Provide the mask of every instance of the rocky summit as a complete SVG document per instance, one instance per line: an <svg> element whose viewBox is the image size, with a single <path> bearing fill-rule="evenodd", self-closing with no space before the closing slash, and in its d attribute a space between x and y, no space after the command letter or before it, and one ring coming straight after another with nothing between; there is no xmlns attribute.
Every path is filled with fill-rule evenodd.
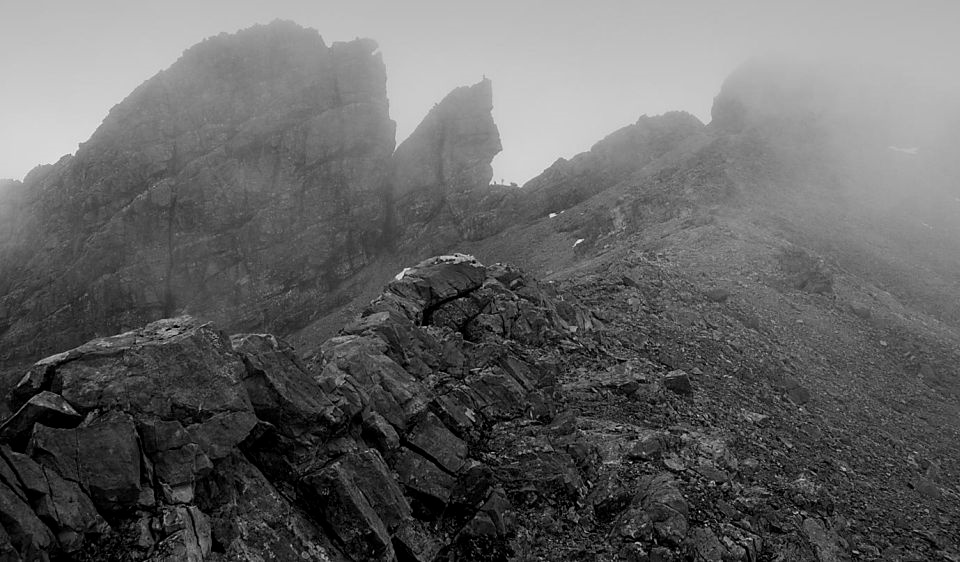
<svg viewBox="0 0 960 562"><path fill-rule="evenodd" d="M151 78L111 110L101 126L76 154L31 172L24 183L0 188L0 263L0 359L9 364L79 344L89 337L121 331L186 309L233 329L267 328L287 332L300 327L334 305L345 282L376 260L406 230L422 229L440 212L463 214L471 209L466 195L490 184L492 159L500 150L499 135L491 117L492 93L490 81L454 91L436 107L394 156L395 126L388 114L385 68L373 40L363 39L327 46L317 33L286 22L276 22L230 35L219 35L187 50L173 66Z"/></svg>
<svg viewBox="0 0 960 562"><path fill-rule="evenodd" d="M0 560L159 561L370 560L778 561L960 561L960 311L956 127L935 117L959 112L907 103L885 84L852 83L831 66L757 61L742 66L720 86L708 125L681 111L642 117L572 158L559 160L521 188L491 184L493 158L501 149L488 79L451 91L398 147L387 108L384 65L371 39L326 45L317 33L287 21L204 40L121 102L77 153L0 186L0 358L6 399L0 411Z"/></svg>

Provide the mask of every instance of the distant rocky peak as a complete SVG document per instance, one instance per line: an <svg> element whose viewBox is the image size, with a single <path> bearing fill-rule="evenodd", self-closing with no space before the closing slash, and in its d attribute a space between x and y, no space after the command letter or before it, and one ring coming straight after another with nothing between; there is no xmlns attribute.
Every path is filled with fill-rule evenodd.
<svg viewBox="0 0 960 562"><path fill-rule="evenodd" d="M295 310L307 310L376 258L389 220L383 192L396 142L394 122L389 118L385 67L374 40L360 39L328 46L316 31L278 20L230 34L216 35L189 49L173 65L151 77L111 110L103 123L74 156L30 173L25 188L32 196L0 205L0 219L11 217L0 229L0 362L63 348L101 332L118 331L186 309L229 326L263 326L267 316L286 326L304 321ZM16 295L3 288L22 286Z"/></svg>
<svg viewBox="0 0 960 562"><path fill-rule="evenodd" d="M485 78L476 84L455 89L433 107L418 127L398 148L394 156L393 188L395 197L400 200L421 191L439 194L446 191L462 192L488 185L493 177L492 160L502 149L499 132L491 114L493 106L491 81Z"/></svg>
<svg viewBox="0 0 960 562"><path fill-rule="evenodd" d="M589 151L581 153L568 160L561 158L524 186L526 215L537 217L559 212L571 207L619 183L677 148L687 139L704 131L704 124L693 115L679 110L656 116L642 115L636 123L622 127L594 144Z"/></svg>
<svg viewBox="0 0 960 562"><path fill-rule="evenodd" d="M388 247L405 246L411 255L422 256L428 243L438 246L488 234L493 223L469 194L487 192L492 175L491 160L501 149L499 134L491 116L492 92L489 80L451 92L396 153L396 127L389 115L385 67L376 42L368 38L326 44L318 32L285 20L209 38L186 51L173 65L147 80L111 110L103 123L75 155L30 173L21 187L0 192L0 366L74 345L101 332L119 331L185 310L228 327L292 332L330 309L337 291L350 291L348 282L381 257Z"/></svg>
<svg viewBox="0 0 960 562"><path fill-rule="evenodd" d="M704 126L702 122L691 114L681 111L673 111L661 115L653 116L642 115L635 124L624 127L612 133L594 145L588 154L601 161L605 167L617 169L630 169L642 166L673 149L679 141L701 130Z"/></svg>
<svg viewBox="0 0 960 562"><path fill-rule="evenodd" d="M329 48L316 30L301 27L291 22L278 20L269 24L253 26L233 34L222 34L209 38L190 48L169 68L160 72L137 88L129 97L113 108L87 145L160 153L157 144L176 145L181 159L207 152L231 139L238 130L263 135L290 129L329 110L357 103L371 104L374 116L387 118L386 71L375 41L366 39L335 43ZM390 138L384 139L391 153L394 143L391 130Z"/></svg>

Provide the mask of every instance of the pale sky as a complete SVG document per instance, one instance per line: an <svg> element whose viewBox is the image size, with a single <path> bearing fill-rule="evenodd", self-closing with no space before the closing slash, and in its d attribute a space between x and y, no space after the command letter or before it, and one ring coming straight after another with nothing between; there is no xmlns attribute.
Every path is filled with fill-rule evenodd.
<svg viewBox="0 0 960 562"><path fill-rule="evenodd" d="M570 157L619 127L635 122L640 115L685 109L708 123L711 103L725 76L748 58L772 53L833 54L844 52L868 59L895 59L921 74L956 76L960 67L960 2L952 0L786 1L765 0L635 1L508 0L460 1L192 0L143 1L135 0L0 0L0 177L20 178L37 164L54 162L90 136L111 108L145 80L173 63L185 49L209 36L281 18L318 30L327 43L367 36L378 40L387 68L391 116L398 124L398 144L413 130L429 109L452 88L477 82L485 75L494 81L494 116L500 128L504 150L494 162L495 180L525 182L560 157ZM904 74L904 80L919 81L916 75Z"/></svg>

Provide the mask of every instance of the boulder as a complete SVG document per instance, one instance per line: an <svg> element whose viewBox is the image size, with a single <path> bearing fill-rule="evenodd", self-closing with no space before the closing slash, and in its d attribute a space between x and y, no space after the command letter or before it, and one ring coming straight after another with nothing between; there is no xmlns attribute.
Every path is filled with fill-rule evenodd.
<svg viewBox="0 0 960 562"><path fill-rule="evenodd" d="M157 545L154 553L148 559L153 562L202 562L210 554L212 546L210 525L209 518L194 506L179 506L165 509L162 513L161 523L162 533L167 536Z"/></svg>
<svg viewBox="0 0 960 562"><path fill-rule="evenodd" d="M440 342L430 333L420 329L406 314L406 309L387 305L387 301L381 301L379 307L376 302L371 306L380 310L375 312L368 312L343 328L343 333L347 335L374 336L387 344L386 354L406 370L421 379L441 367L439 361L441 354Z"/></svg>
<svg viewBox="0 0 960 562"><path fill-rule="evenodd" d="M662 383L665 388L677 394L684 395L689 395L693 393L693 389L689 375L684 371L680 370L670 371L662 380Z"/></svg>
<svg viewBox="0 0 960 562"><path fill-rule="evenodd" d="M23 560L32 560L39 559L55 545L55 537L52 531L43 523L23 497L22 490L10 487L6 482L0 482L0 529L5 530L4 536L8 541L10 548L6 548L9 558L16 559L11 551L15 551ZM0 552L5 550L0 539Z"/></svg>
<svg viewBox="0 0 960 562"><path fill-rule="evenodd" d="M42 360L37 363L24 374L12 388L6 398L7 404L13 413L17 411L31 398L42 391L49 388L54 374L54 365L44 360Z"/></svg>
<svg viewBox="0 0 960 562"><path fill-rule="evenodd" d="M163 491L167 501L174 503L190 503L193 499L193 484L208 474L213 467L211 459L195 441L192 435L181 423L176 421L146 420L139 423L139 430L144 451L153 464L153 468L157 481Z"/></svg>
<svg viewBox="0 0 960 562"><path fill-rule="evenodd" d="M28 449L29 454L46 468L58 474L64 479L78 483L91 498L98 509L109 512L126 510L136 505L141 491L141 455L138 436L133 418L127 414L112 412L88 421L80 427L73 429L56 429L38 425L31 438Z"/></svg>
<svg viewBox="0 0 960 562"><path fill-rule="evenodd" d="M287 496L283 495L263 473L240 453L236 453L215 463L215 469L197 484L196 502L198 507L210 518L211 539L214 550L220 552L227 560L276 560L284 562L294 562L302 560L341 560L346 558L319 527L319 522L312 519L303 509L291 504Z"/></svg>
<svg viewBox="0 0 960 562"><path fill-rule="evenodd" d="M378 452L372 449L368 449L349 454L338 460L344 467L350 478L362 492L372 508L377 514L391 533L411 519L411 508L398 483L396 478Z"/></svg>
<svg viewBox="0 0 960 562"><path fill-rule="evenodd" d="M807 518L803 520L802 529L804 535L815 553L817 562L837 562L848 559L839 543L840 539L836 533L826 527L820 520L813 518Z"/></svg>
<svg viewBox="0 0 960 562"><path fill-rule="evenodd" d="M234 353L227 337L221 332L188 316L159 320L140 329L115 336L93 340L73 350L44 360L56 368L52 387L59 389L64 398L81 412L104 407L118 408L137 416L146 415L192 422L200 422L220 413L253 411L241 381L245 371L240 358Z"/></svg>
<svg viewBox="0 0 960 562"><path fill-rule="evenodd" d="M486 277L486 268L471 256L460 254L430 258L403 272L394 281L387 285L383 295L373 302L366 315L390 308L405 313L414 324L430 323L432 313L437 306L474 291L480 287Z"/></svg>
<svg viewBox="0 0 960 562"><path fill-rule="evenodd" d="M67 480L52 470L37 463L25 455L3 447L0 451L0 480L17 493L20 498L32 506L37 516L49 526L56 536L59 548L66 552L73 552L81 545L85 534L101 534L108 529L107 524L96 510L92 501L76 482Z"/></svg>
<svg viewBox="0 0 960 562"><path fill-rule="evenodd" d="M400 438L394 427L376 411L370 410L363 415L363 436L369 443L384 454L389 454L396 450L400 445Z"/></svg>
<svg viewBox="0 0 960 562"><path fill-rule="evenodd" d="M344 336L330 339L324 344L322 352L324 360L344 373L350 380L350 384L361 392L369 401L368 405L382 416L400 432L405 430L411 418L425 410L430 398L428 390L414 377L383 353L385 344L381 339L365 336Z"/></svg>
<svg viewBox="0 0 960 562"><path fill-rule="evenodd" d="M397 474L400 483L404 485L411 495L415 503L414 508L419 507L419 517L429 520L437 518L449 502L456 483L455 477L446 472L428 459L421 455L408 449L401 449L395 459L392 467Z"/></svg>
<svg viewBox="0 0 960 562"><path fill-rule="evenodd" d="M542 444L534 444L529 447L524 447L512 458L510 463L499 468L498 474L512 500L518 503L537 505L544 503L568 505L577 502L585 495L586 485L575 460L571 455L563 451L552 450Z"/></svg>
<svg viewBox="0 0 960 562"><path fill-rule="evenodd" d="M56 535L60 550L68 553L73 552L82 546L86 535L102 535L109 530L107 523L97 511L92 500L76 482L68 481L46 467L40 467L48 490L39 500L34 500L35 511L40 518L48 523Z"/></svg>
<svg viewBox="0 0 960 562"><path fill-rule="evenodd" d="M414 448L430 459L441 468L449 473L456 474L465 463L468 451L466 443L455 435L434 415L428 412L424 418L407 436L407 441L410 447Z"/></svg>
<svg viewBox="0 0 960 562"><path fill-rule="evenodd" d="M696 527L691 529L684 543L688 558L694 562L723 562L723 560L728 559L726 550L712 530L706 527Z"/></svg>
<svg viewBox="0 0 960 562"><path fill-rule="evenodd" d="M678 449L680 445L680 438L674 435L664 432L653 430L642 430L626 454L627 458L633 460L651 461L659 459L667 453Z"/></svg>
<svg viewBox="0 0 960 562"><path fill-rule="evenodd" d="M251 433L258 421L254 413L250 411L237 411L216 414L202 422L189 425L186 429L192 439L210 459L217 460L226 456Z"/></svg>
<svg viewBox="0 0 960 562"><path fill-rule="evenodd" d="M32 397L18 410L0 426L0 442L20 444L28 437L35 424L61 428L74 427L82 421L82 417L59 395L46 391L41 391Z"/></svg>
<svg viewBox="0 0 960 562"><path fill-rule="evenodd" d="M474 516L460 531L454 539L452 550L460 557L469 560L498 560L507 559L512 550L508 538L508 533L513 532L511 505L501 494L494 492Z"/></svg>
<svg viewBox="0 0 960 562"><path fill-rule="evenodd" d="M786 397L795 405L801 406L810 401L811 397L810 391L804 387L797 384L796 386L792 386L786 390Z"/></svg>
<svg viewBox="0 0 960 562"><path fill-rule="evenodd" d="M265 334L245 334L232 336L231 341L234 350L241 354L246 368L242 381L258 418L276 426L281 433L293 439L299 439L312 434L319 439L333 434L344 425L347 416L331 400L307 372L291 346L273 335Z"/></svg>
<svg viewBox="0 0 960 562"><path fill-rule="evenodd" d="M317 472L306 476L302 481L301 490L316 506L317 514L334 533L343 546L346 553L356 559L392 559L394 555L390 534L385 524L358 485L364 482L358 482L348 460L337 461Z"/></svg>
<svg viewBox="0 0 960 562"><path fill-rule="evenodd" d="M641 489L635 496L629 508L618 519L614 525L615 532L624 540L650 542L655 540L677 547L681 545L688 533L688 505L669 473L662 473L653 477L647 477L641 483Z"/></svg>

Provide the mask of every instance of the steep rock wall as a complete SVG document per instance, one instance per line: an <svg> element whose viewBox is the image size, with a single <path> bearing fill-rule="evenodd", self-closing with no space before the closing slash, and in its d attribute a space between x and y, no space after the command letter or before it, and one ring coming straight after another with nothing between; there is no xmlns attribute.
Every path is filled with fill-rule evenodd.
<svg viewBox="0 0 960 562"><path fill-rule="evenodd" d="M486 78L475 85L457 88L436 104L409 138L399 145L392 161L392 195L398 228L409 242L420 245L425 235L445 241L461 238L478 239L502 227L491 210L501 199L506 190L489 185L493 175L491 161L502 149L498 130L491 115L493 105L491 81Z"/></svg>
<svg viewBox="0 0 960 562"><path fill-rule="evenodd" d="M188 49L174 65L144 83L111 111L89 141L54 165L39 167L21 183L3 187L0 199L0 367L78 344L92 336L125 330L157 318L188 312L235 330L265 329L285 334L334 306L337 289L382 254L418 215L393 207L392 188L432 209L449 193L489 184L491 158L500 150L499 137L492 121L490 82L456 90L429 116L395 159L395 125L388 115L385 69L375 42L366 38L327 46L316 32L281 20L230 35L221 34ZM413 243L406 252L423 255Z"/></svg>

